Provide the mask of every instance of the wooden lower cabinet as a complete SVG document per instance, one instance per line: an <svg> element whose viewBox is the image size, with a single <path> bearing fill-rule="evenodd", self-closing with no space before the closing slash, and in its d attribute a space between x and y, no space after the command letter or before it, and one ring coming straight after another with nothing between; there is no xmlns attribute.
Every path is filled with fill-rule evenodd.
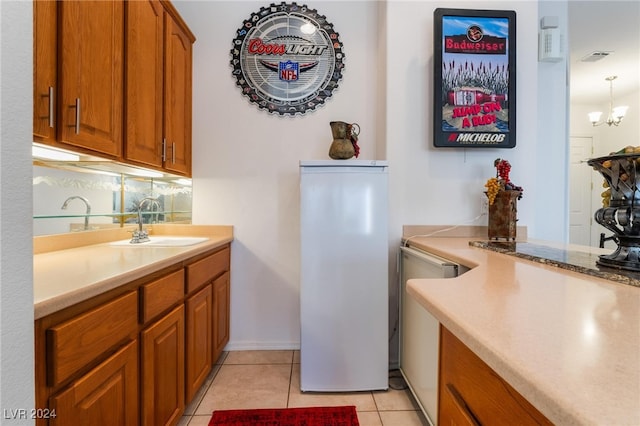
<svg viewBox="0 0 640 426"><path fill-rule="evenodd" d="M180 305L164 317L143 331L140 336L142 352L141 356L142 408L142 425L149 426L172 425L177 423L185 408L185 398L184 393L185 379L184 375L185 331L184 305Z"/></svg>
<svg viewBox="0 0 640 426"><path fill-rule="evenodd" d="M194 295L188 298L185 303L186 313L186 400L191 401L206 379L212 368L212 285L209 284Z"/></svg>
<svg viewBox="0 0 640 426"><path fill-rule="evenodd" d="M449 384L443 388L440 397L440 404L439 412L441 421L446 421L446 424L460 426L476 426L479 424L475 419L473 415L469 410L466 404L453 385Z"/></svg>
<svg viewBox="0 0 640 426"><path fill-rule="evenodd" d="M104 426L125 426L137 424L139 416L138 353L137 341L132 341L102 363L79 379L75 381L66 389L51 398L50 403L50 408L56 415L49 420L51 425L65 425L74 426L81 425Z"/></svg>
<svg viewBox="0 0 640 426"><path fill-rule="evenodd" d="M230 326L229 322L230 316L230 274L228 271L213 281L213 360L217 359L228 342L229 338Z"/></svg>
<svg viewBox="0 0 640 426"><path fill-rule="evenodd" d="M212 370L213 363L229 340L230 288L230 246L226 246L178 263L100 295L46 316L35 321L35 365L36 407L43 410L55 410L56 417L35 419L38 426L55 425L135 425L156 426L177 424L185 410Z"/></svg>
<svg viewBox="0 0 640 426"><path fill-rule="evenodd" d="M439 411L438 424L443 425L553 425L550 421L446 328L441 326L440 339Z"/></svg>

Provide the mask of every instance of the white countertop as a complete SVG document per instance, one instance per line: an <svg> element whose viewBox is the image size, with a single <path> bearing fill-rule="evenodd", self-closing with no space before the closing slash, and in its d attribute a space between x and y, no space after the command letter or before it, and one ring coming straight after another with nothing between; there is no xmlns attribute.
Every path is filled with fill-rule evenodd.
<svg viewBox="0 0 640 426"><path fill-rule="evenodd" d="M110 290L159 270L231 242L233 238L231 227L227 227L229 232L211 233L211 229L217 231L222 227L191 227L174 229L189 229L182 235L191 236L208 236L207 241L193 245L181 247L139 247L115 246L105 242L46 252L34 255L33 260L34 288L34 311L36 320L52 313ZM80 235L75 237L81 239Z"/></svg>
<svg viewBox="0 0 640 426"><path fill-rule="evenodd" d="M473 268L461 276L449 279L414 279L408 281L408 291L443 324L547 417L552 422L559 425L640 425L640 288L601 279L470 246L468 238L416 237L409 244Z"/></svg>

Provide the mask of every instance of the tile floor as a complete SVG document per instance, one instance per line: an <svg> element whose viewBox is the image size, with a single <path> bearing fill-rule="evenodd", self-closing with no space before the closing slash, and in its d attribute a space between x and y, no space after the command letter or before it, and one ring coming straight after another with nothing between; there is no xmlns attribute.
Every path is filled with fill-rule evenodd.
<svg viewBox="0 0 640 426"><path fill-rule="evenodd" d="M301 393L300 388L300 370L299 351L285 350L273 351L234 351L222 354L209 377L192 402L187 408L178 426L207 426L213 410L252 408L279 408L313 406L355 405L360 426L427 426L428 422L417 406L410 392L406 387L401 377L391 377L389 391L358 392L352 393ZM392 376L400 373L391 371Z"/></svg>

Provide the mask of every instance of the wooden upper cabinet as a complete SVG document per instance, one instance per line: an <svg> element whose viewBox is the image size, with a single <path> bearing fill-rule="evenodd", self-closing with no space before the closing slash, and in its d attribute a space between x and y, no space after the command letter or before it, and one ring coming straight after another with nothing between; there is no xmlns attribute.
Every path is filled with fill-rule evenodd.
<svg viewBox="0 0 640 426"><path fill-rule="evenodd" d="M77 1L34 1L34 102L33 127L34 141L186 176L191 176L192 98L192 46L196 38L168 0L143 0L123 2L119 0Z"/></svg>
<svg viewBox="0 0 640 426"><path fill-rule="evenodd" d="M170 171L191 176L191 170L192 82L192 45L194 38L182 24L171 14L167 12L165 23L165 76L164 99L164 132L166 143L166 153L165 168Z"/></svg>
<svg viewBox="0 0 640 426"><path fill-rule="evenodd" d="M126 71L125 160L187 176L191 176L191 157L192 45L195 39L169 1L145 0L127 3L127 20L126 43L127 50Z"/></svg>
<svg viewBox="0 0 640 426"><path fill-rule="evenodd" d="M58 82L60 91L59 116L59 142L101 153L116 158L121 157L123 140L123 114L124 3L120 1L67 1L58 3L60 11L58 24L59 46L59 78Z"/></svg>
<svg viewBox="0 0 640 426"><path fill-rule="evenodd" d="M34 96L33 127L34 141L52 144L56 139L56 125L57 117L55 113L57 92L57 2L50 0L33 2L34 17L33 26L34 35L33 60L33 82Z"/></svg>
<svg viewBox="0 0 640 426"><path fill-rule="evenodd" d="M163 167L163 121L164 33L164 8L158 0L145 0L126 2L127 23L126 38L127 53L126 62L126 108L125 159L157 168Z"/></svg>

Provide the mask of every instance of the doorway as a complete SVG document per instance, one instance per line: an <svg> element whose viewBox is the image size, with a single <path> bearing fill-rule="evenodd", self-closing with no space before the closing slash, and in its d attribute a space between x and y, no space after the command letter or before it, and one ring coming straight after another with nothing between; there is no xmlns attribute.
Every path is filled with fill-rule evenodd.
<svg viewBox="0 0 640 426"><path fill-rule="evenodd" d="M594 185L592 168L584 162L593 155L593 137L572 137L570 139L569 194L569 206L570 210L569 225L569 243L576 244L594 246L598 247L599 241L592 238L593 219L592 196Z"/></svg>

